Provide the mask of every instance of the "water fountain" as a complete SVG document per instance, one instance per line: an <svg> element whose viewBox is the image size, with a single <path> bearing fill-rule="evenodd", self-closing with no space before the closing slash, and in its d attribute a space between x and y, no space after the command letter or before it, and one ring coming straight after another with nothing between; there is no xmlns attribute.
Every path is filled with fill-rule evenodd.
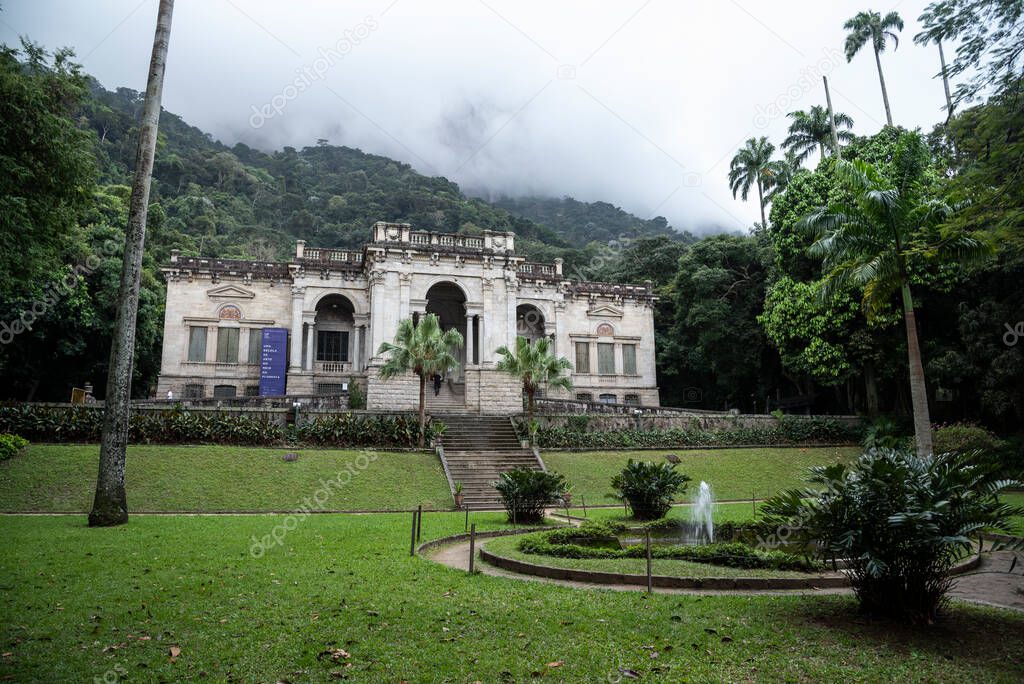
<svg viewBox="0 0 1024 684"><path fill-rule="evenodd" d="M691 508L690 518L694 537L704 543L714 543L714 525L713 518L714 498L710 485L701 480L697 495Z"/></svg>

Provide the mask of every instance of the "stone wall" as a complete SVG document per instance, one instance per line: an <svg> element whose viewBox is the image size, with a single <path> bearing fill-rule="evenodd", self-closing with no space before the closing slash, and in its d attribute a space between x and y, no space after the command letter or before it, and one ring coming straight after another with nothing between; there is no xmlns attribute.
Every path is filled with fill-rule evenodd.
<svg viewBox="0 0 1024 684"><path fill-rule="evenodd" d="M379 377L379 366L372 366L367 369L366 407L370 411L418 411L419 403L419 378L412 372L390 378L386 382Z"/></svg>
<svg viewBox="0 0 1024 684"><path fill-rule="evenodd" d="M522 413L522 388L517 379L508 374L491 369L468 368L466 372L466 405L469 410L491 415L503 415Z"/></svg>

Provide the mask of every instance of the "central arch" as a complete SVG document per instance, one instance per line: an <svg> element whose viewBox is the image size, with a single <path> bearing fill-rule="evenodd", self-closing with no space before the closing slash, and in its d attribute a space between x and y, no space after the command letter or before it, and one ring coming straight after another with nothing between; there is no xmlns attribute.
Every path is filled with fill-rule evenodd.
<svg viewBox="0 0 1024 684"><path fill-rule="evenodd" d="M455 329L467 340L466 296L462 288L453 282L443 281L435 284L427 290L425 312L437 315L443 330ZM461 348L452 351L459 362L459 368L454 370L453 380L463 380L466 363L466 347L465 342Z"/></svg>

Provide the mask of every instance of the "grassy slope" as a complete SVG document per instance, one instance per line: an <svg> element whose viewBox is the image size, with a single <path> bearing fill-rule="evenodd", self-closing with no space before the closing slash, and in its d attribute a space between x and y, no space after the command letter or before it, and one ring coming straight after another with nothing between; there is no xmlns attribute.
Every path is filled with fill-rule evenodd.
<svg viewBox="0 0 1024 684"><path fill-rule="evenodd" d="M452 502L439 460L429 453L378 452L363 472L358 470L360 451L331 451L301 450L299 461L287 463L280 459L284 449L207 446L146 446L129 447L126 481L130 509L153 511L244 511L295 510L321 487L321 480L350 479L345 469L350 465L356 474L346 485L335 488L323 507L328 510L386 509L407 509L422 504L428 507L451 508ZM21 512L38 511L87 511L92 501L98 464L99 446L32 445L16 458L0 463L0 510Z"/></svg>
<svg viewBox="0 0 1024 684"><path fill-rule="evenodd" d="M1000 500L1004 502L1015 506L1024 507L1024 492L1014 491L1001 495ZM1014 533L1024 537L1024 516L1017 516L1013 521L1015 528Z"/></svg>
<svg viewBox="0 0 1024 684"><path fill-rule="evenodd" d="M867 621L856 614L852 598L837 596L750 596L710 597L576 590L545 584L466 574L408 556L407 515L316 516L300 523L279 546L254 561L249 554L252 537L267 534L279 517L255 516L222 518L135 516L125 528L87 529L78 517L0 517L5 553L0 555L0 678L21 681L89 681L124 668L128 681L277 681L330 681L330 672L344 668L316 658L326 647L348 650L353 665L342 672L355 682L436 681L529 681L545 674L545 681L603 682L621 667L642 671L645 681L1020 681L1024 676L1024 614L955 605L949 618L937 625L913 630ZM425 537L462 530L460 514L433 514L424 520ZM172 644L182 650L174 663L167 656ZM498 515L475 517L493 526Z"/></svg>
<svg viewBox="0 0 1024 684"><path fill-rule="evenodd" d="M669 449L659 451L563 452L544 452L543 457L548 468L562 473L573 486L575 497L583 496L588 504L615 502L609 497L611 477L623 468L629 458L636 460L661 461L667 453L676 453L682 462L676 468L693 479L684 498L689 501L701 479L711 484L718 500L734 499L765 498L781 490L799 485L807 468L855 456L860 450L856 448L831 447L827 448L777 448L676 451Z"/></svg>

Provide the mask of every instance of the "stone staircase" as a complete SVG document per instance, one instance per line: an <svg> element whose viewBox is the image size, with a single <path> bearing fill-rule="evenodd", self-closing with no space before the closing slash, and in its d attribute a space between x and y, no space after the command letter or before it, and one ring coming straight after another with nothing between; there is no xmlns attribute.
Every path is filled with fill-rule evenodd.
<svg viewBox="0 0 1024 684"><path fill-rule="evenodd" d="M435 397L432 382L428 382L426 390L426 409L431 415L461 413L466 412L465 401L465 394L457 391L458 386L445 380L441 386L439 393Z"/></svg>
<svg viewBox="0 0 1024 684"><path fill-rule="evenodd" d="M450 414L435 416L447 424L447 429L443 437L443 462L451 483L461 482L463 486L464 506L473 510L502 507L500 496L492 485L498 479L499 473L521 467L542 471L543 466L531 449L522 447L509 417Z"/></svg>

